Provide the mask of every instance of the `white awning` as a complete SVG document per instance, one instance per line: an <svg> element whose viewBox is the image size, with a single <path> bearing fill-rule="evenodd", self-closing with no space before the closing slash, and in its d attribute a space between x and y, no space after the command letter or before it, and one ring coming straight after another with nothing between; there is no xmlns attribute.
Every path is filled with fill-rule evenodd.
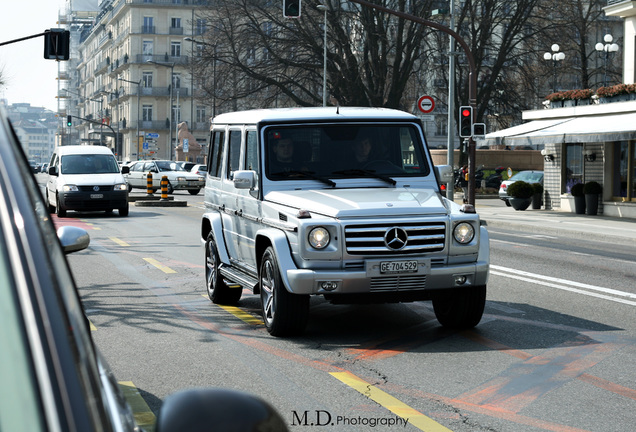
<svg viewBox="0 0 636 432"><path fill-rule="evenodd" d="M486 135L487 140L492 138L496 144L502 144L510 146L529 145L537 145L561 143L579 143L617 141L636 139L636 112L601 115L591 115L545 120L537 120L529 122L523 125L517 126ZM522 130L525 125L526 131Z"/></svg>

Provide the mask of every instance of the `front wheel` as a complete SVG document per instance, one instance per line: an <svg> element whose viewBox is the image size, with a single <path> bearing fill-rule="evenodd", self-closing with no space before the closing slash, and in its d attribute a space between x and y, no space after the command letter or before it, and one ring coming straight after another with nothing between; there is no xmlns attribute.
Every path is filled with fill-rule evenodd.
<svg viewBox="0 0 636 432"><path fill-rule="evenodd" d="M129 206L127 203L126 206L118 209L118 214L123 217L128 216L129 212Z"/></svg>
<svg viewBox="0 0 636 432"><path fill-rule="evenodd" d="M66 209L63 208L60 203L59 197L57 197L56 200L56 210L58 217L63 218L67 216L67 212Z"/></svg>
<svg viewBox="0 0 636 432"><path fill-rule="evenodd" d="M242 288L230 288L225 282L219 271L220 265L220 261L214 236L211 232L206 239L205 253L206 277L206 287L208 296L213 303L218 304L224 304L229 305L236 304L240 299L242 292Z"/></svg>
<svg viewBox="0 0 636 432"><path fill-rule="evenodd" d="M270 245L265 251L262 258L259 275L260 279L261 311L268 332L274 336L290 336L302 334L307 324L309 313L309 295L301 295L288 292L284 285L281 277L278 263L273 249Z"/></svg>
<svg viewBox="0 0 636 432"><path fill-rule="evenodd" d="M482 317L485 305L486 297L486 285L482 286L477 286L453 289L438 293L432 301L435 314L440 324L446 327L456 329L465 329L475 327L480 321Z"/></svg>
<svg viewBox="0 0 636 432"><path fill-rule="evenodd" d="M200 191L200 189L191 189L187 191L192 195L197 195Z"/></svg>

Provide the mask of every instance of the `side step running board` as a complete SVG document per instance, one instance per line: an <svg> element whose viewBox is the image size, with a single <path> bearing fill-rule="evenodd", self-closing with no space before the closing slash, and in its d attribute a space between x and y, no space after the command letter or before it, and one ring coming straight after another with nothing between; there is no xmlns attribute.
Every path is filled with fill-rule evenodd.
<svg viewBox="0 0 636 432"><path fill-rule="evenodd" d="M239 284L253 291L258 283L257 279L241 271L234 268L221 266L219 269L220 274L231 282Z"/></svg>

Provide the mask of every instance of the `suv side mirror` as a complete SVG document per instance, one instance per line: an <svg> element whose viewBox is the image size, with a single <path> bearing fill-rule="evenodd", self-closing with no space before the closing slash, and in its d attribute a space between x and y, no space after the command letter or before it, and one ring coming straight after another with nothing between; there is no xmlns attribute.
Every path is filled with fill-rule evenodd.
<svg viewBox="0 0 636 432"><path fill-rule="evenodd" d="M51 175L56 176L58 175L57 168L56 166L50 166L48 169L48 174Z"/></svg>
<svg viewBox="0 0 636 432"><path fill-rule="evenodd" d="M249 432L260 430L265 430L275 432L287 432L288 429L285 422L273 407L263 400L250 394L234 390L226 389L203 388L182 391L169 395L165 400L161 408L157 421L156 432L175 432L208 430L212 429L216 431Z"/></svg>
<svg viewBox="0 0 636 432"><path fill-rule="evenodd" d="M233 172L233 183L235 188L240 189L252 189L256 187L257 183L257 175L255 171L249 170L241 170Z"/></svg>
<svg viewBox="0 0 636 432"><path fill-rule="evenodd" d="M439 165L435 167L436 173L438 178L441 183L454 183L454 173L452 167L449 165Z"/></svg>

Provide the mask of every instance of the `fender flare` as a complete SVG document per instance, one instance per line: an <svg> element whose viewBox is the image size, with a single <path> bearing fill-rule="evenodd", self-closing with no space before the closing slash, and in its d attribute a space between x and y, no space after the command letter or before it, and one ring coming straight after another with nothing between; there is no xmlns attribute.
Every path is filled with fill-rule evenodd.
<svg viewBox="0 0 636 432"><path fill-rule="evenodd" d="M292 257L291 249L287 237L283 231L273 228L265 228L257 232L255 237L256 241L255 249L258 272L260 272L260 268L263 254L267 246L271 245L279 265L279 270L281 278L285 287L288 292L293 292L290 288L290 283L287 274L287 270L298 269Z"/></svg>
<svg viewBox="0 0 636 432"><path fill-rule="evenodd" d="M221 216L218 212L208 212L203 214L202 218L201 233L201 242L204 247L209 233L212 232L217 245L217 249L220 261L224 264L230 265L230 258L226 248L223 233L223 228Z"/></svg>

